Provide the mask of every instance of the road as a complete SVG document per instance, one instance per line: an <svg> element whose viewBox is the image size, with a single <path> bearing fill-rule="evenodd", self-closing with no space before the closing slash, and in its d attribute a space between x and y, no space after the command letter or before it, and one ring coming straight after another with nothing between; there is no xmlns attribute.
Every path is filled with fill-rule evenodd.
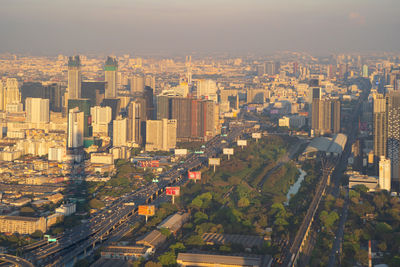
<svg viewBox="0 0 400 267"><path fill-rule="evenodd" d="M17 257L12 255L6 254L0 254L0 263L10 263L16 265L14 266L29 267L34 267L34 265L28 261L22 258Z"/></svg>
<svg viewBox="0 0 400 267"><path fill-rule="evenodd" d="M126 227L131 217L136 216L139 205L151 203L160 197L166 197L162 194L167 186L175 185L179 185L187 179L187 172L201 167L207 164L207 158L216 156L221 153L223 148L231 145L249 126L239 126L231 129L226 137L216 136L205 144L204 154L189 154L184 162L176 165L168 171L159 176L159 183L149 183L144 187L122 197L97 214L86 223L68 230L58 237L57 242L49 243L42 241L36 246L27 247L34 250L26 254L25 258L39 265L57 266L67 264L73 261L79 254L84 254L98 243L102 242L114 233L116 239L128 230Z"/></svg>

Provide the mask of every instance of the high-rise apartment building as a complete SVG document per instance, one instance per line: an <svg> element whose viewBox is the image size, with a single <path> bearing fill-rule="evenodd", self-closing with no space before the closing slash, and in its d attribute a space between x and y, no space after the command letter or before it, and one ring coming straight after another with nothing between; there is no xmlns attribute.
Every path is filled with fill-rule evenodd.
<svg viewBox="0 0 400 267"><path fill-rule="evenodd" d="M68 99L76 99L81 98L81 80L82 82L81 73L81 62L79 56L75 56L73 57L69 57L68 66Z"/></svg>
<svg viewBox="0 0 400 267"><path fill-rule="evenodd" d="M120 118L113 121L113 146L115 147L122 146L126 146L127 144L128 138L128 125L127 120L126 118L122 119Z"/></svg>
<svg viewBox="0 0 400 267"><path fill-rule="evenodd" d="M379 166L379 185L380 189L390 191L391 189L391 161L383 156L380 157Z"/></svg>
<svg viewBox="0 0 400 267"><path fill-rule="evenodd" d="M78 106L74 108L69 110L68 115L68 137L67 144L68 148L78 148L83 146L84 134L84 112L79 111L79 110Z"/></svg>
<svg viewBox="0 0 400 267"><path fill-rule="evenodd" d="M145 80L145 81L144 85L149 87L153 89L154 91L156 88L155 76L150 75L146 75Z"/></svg>
<svg viewBox="0 0 400 267"><path fill-rule="evenodd" d="M25 101L25 107L27 122L34 123L48 123L50 115L49 114L49 99L35 98L27 98Z"/></svg>
<svg viewBox="0 0 400 267"><path fill-rule="evenodd" d="M146 145L145 147L146 151L151 151L160 150L167 151L171 149L175 148L176 144L177 126L177 121L175 120L161 119L163 120L146 120Z"/></svg>
<svg viewBox="0 0 400 267"><path fill-rule="evenodd" d="M107 59L105 63L105 81L107 82L106 87L105 94L105 98L113 98L117 97L117 83L118 77L117 73L118 69L118 63L116 59L116 58L107 57Z"/></svg>

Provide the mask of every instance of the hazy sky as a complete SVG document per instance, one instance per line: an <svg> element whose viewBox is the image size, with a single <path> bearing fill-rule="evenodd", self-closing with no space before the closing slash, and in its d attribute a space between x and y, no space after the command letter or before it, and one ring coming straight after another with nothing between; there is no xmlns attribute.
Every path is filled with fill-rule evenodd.
<svg viewBox="0 0 400 267"><path fill-rule="evenodd" d="M400 51L400 0L394 0L0 0L0 52L41 54L102 53L118 53L125 52L133 54L147 52L184 53L195 51L205 52L209 51L218 52L224 51L241 53L252 52L269 53L279 50L307 51L313 53L384 51Z"/></svg>

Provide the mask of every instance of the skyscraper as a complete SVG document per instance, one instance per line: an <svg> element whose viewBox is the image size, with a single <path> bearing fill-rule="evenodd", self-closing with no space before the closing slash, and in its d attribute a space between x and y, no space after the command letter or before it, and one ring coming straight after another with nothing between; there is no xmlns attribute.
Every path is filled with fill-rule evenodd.
<svg viewBox="0 0 400 267"><path fill-rule="evenodd" d="M312 123L311 128L314 132L315 135L323 135L329 133L340 133L340 118L341 114L340 109L341 109L339 100L327 100L313 99L312 104Z"/></svg>
<svg viewBox="0 0 400 267"><path fill-rule="evenodd" d="M379 166L379 185L380 189L390 191L391 187L391 161L383 156L380 157Z"/></svg>
<svg viewBox="0 0 400 267"><path fill-rule="evenodd" d="M122 146L126 146L128 140L127 137L128 132L127 131L127 120L126 118L122 119L120 118L113 121L113 146L115 147Z"/></svg>
<svg viewBox="0 0 400 267"><path fill-rule="evenodd" d="M69 99L68 102L68 110L70 110L77 107L79 111L80 111L84 113L84 137L87 137L92 136L92 125L90 111L90 100L88 99Z"/></svg>
<svg viewBox="0 0 400 267"><path fill-rule="evenodd" d="M218 89L215 81L207 79L201 79L203 80L199 80L197 88L197 98L202 98L202 97L209 100L213 100L215 102L219 101L218 100L217 91Z"/></svg>
<svg viewBox="0 0 400 267"><path fill-rule="evenodd" d="M35 98L27 98L25 101L25 109L27 118L27 122L34 123L48 123L49 121L49 99Z"/></svg>
<svg viewBox="0 0 400 267"><path fill-rule="evenodd" d="M81 62L79 56L75 56L73 57L69 57L68 66L68 99L76 99L81 98Z"/></svg>
<svg viewBox="0 0 400 267"><path fill-rule="evenodd" d="M387 124L386 103L386 99L380 94L374 96L373 105L373 128L374 150L374 154L376 161L382 156L387 156Z"/></svg>
<svg viewBox="0 0 400 267"><path fill-rule="evenodd" d="M117 77L118 63L116 59L116 58L107 57L107 59L105 63L105 80L107 83L105 93L105 98L113 98L117 97Z"/></svg>
<svg viewBox="0 0 400 267"><path fill-rule="evenodd" d="M79 107L75 107L77 108L70 109L68 115L68 140L67 144L68 148L78 148L83 146L84 134L84 113L79 111Z"/></svg>
<svg viewBox="0 0 400 267"><path fill-rule="evenodd" d="M137 101L132 101L128 106L128 140L137 144L141 144L142 142L142 125L145 120L146 120L145 115L145 113L142 107L144 103L142 102L144 101L135 100Z"/></svg>
<svg viewBox="0 0 400 267"><path fill-rule="evenodd" d="M93 135L108 136L109 136L109 133L110 123L112 120L112 111L111 107L108 106L104 107L96 106L90 108L90 113L92 118L93 134Z"/></svg>
<svg viewBox="0 0 400 267"><path fill-rule="evenodd" d="M400 166L399 162L400 140L400 92L394 92L386 96L387 110L387 156L391 161L391 170L392 174L391 176L393 181L398 182L400 181L400 169L399 171Z"/></svg>

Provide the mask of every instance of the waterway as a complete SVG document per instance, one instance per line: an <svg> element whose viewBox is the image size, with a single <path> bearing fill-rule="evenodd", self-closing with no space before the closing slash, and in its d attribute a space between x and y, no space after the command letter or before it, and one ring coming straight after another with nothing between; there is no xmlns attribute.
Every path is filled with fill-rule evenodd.
<svg viewBox="0 0 400 267"><path fill-rule="evenodd" d="M289 203L290 198L297 193L301 185L301 184L305 177L306 173L305 171L300 168L298 168L298 169L300 173L296 182L290 187L288 192L286 196L287 200L284 204L284 205L288 205Z"/></svg>

